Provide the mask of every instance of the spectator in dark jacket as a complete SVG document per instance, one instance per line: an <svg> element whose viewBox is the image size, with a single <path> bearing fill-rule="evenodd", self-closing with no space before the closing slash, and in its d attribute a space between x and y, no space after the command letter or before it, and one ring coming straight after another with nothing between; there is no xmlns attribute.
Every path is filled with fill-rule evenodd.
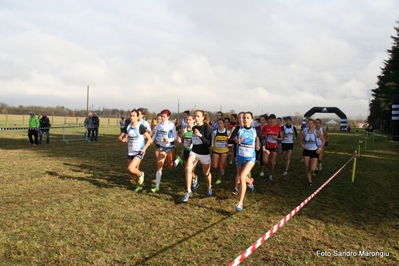
<svg viewBox="0 0 399 266"><path fill-rule="evenodd" d="M50 121L45 112L43 112L41 118L39 119L40 125L40 130L42 133L39 137L39 144L43 143L42 142L43 134L47 135L46 136L46 144L49 144L50 138L49 130L50 130L51 125Z"/></svg>
<svg viewBox="0 0 399 266"><path fill-rule="evenodd" d="M98 130L100 122L100 120L97 114L98 113L93 113L92 121L93 123L92 134L90 139L91 141L95 140L93 141L98 141Z"/></svg>

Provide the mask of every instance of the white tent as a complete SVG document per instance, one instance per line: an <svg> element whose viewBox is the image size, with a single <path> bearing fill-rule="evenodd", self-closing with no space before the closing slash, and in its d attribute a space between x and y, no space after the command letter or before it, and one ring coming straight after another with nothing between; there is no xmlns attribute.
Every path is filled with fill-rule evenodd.
<svg viewBox="0 0 399 266"><path fill-rule="evenodd" d="M332 119L329 121L325 123L328 125L338 125L338 123Z"/></svg>

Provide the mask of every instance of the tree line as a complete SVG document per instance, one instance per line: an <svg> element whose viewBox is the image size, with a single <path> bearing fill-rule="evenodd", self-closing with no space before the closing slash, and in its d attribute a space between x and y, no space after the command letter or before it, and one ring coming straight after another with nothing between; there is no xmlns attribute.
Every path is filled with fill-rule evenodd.
<svg viewBox="0 0 399 266"><path fill-rule="evenodd" d="M389 59L384 61L384 65L381 69L381 74L378 76L377 87L372 90L372 94L373 98L370 102L369 106L370 112L368 119L369 124L375 128L382 129L387 132L391 132L392 128L392 103L394 94L399 94L399 27L394 27L397 36L391 36L393 43L391 49L387 49ZM399 21L397 21L398 25Z"/></svg>

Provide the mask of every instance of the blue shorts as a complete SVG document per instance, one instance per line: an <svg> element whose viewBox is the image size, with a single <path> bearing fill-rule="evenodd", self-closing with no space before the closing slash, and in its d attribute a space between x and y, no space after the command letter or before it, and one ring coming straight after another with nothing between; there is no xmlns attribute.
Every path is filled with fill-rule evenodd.
<svg viewBox="0 0 399 266"><path fill-rule="evenodd" d="M255 163L256 162L256 158L252 158L254 159L237 159L236 161L236 165L240 167L243 167L247 162L251 162Z"/></svg>
<svg viewBox="0 0 399 266"><path fill-rule="evenodd" d="M176 148L174 146L168 147L164 147L157 144L156 147L158 149L160 149L166 153L170 152L172 150Z"/></svg>

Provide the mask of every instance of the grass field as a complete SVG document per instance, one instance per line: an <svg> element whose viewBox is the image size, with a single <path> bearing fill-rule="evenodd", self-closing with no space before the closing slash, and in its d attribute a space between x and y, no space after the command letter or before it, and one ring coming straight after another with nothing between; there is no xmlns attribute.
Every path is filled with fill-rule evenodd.
<svg viewBox="0 0 399 266"><path fill-rule="evenodd" d="M364 135L360 133L346 133L330 132L331 140L325 151L323 169L314 179L314 187L308 187L303 165L299 161L302 155L297 143L295 147L291 168L287 176L281 176L283 168L282 157L278 158L274 183L259 177L259 166L255 167L252 174L255 178L255 192L247 193L243 212L235 212L236 198L231 197L230 192L234 185L235 166L228 166L222 185L213 185L214 196L206 197L205 177L199 172L201 186L188 203L181 203L181 198L184 194L184 169L180 165L173 173L164 168L160 194L149 192L155 178L153 147L148 150L141 167L146 173L145 190L141 193L135 193L126 170L126 145L116 141L119 129L115 127L100 127L98 142L73 141L68 144L62 141L61 130L52 130L50 145L29 146L26 131L0 131L0 265L227 265L312 193L350 159ZM353 161L294 217L241 264L248 265L399 265L399 193L399 142L368 141L366 151L362 143L361 156L358 160L355 183L351 182ZM385 252L385 256L334 256L348 251Z"/></svg>

